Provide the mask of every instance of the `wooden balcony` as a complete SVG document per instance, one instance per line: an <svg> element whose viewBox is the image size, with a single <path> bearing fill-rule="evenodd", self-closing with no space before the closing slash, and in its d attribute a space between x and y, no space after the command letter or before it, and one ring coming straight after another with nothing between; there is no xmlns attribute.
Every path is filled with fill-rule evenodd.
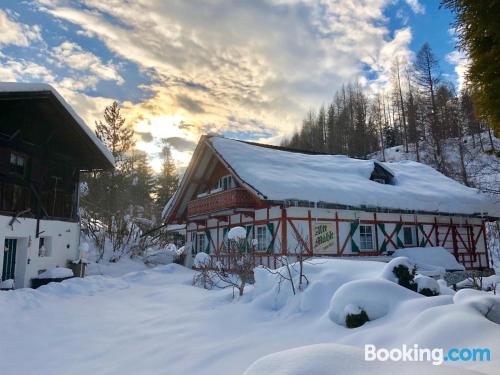
<svg viewBox="0 0 500 375"><path fill-rule="evenodd" d="M188 203L188 217L229 209L251 207L255 206L255 201L251 194L243 188L235 188L228 190L213 194L193 200Z"/></svg>

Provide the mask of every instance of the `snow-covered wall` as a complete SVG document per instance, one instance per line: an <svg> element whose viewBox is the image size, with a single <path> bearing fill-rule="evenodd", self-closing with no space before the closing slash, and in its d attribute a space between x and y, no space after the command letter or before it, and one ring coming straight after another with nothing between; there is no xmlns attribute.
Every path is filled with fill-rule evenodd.
<svg viewBox="0 0 500 375"><path fill-rule="evenodd" d="M0 215L0 275L3 269L5 239L17 239L15 274L15 288L30 287L30 280L38 276L39 272L56 267L66 267L68 260L74 260L78 258L79 232L79 223L50 220L41 220L39 229L40 237L36 239L36 230L37 220L29 218L18 218L19 222L14 222L13 229L8 225L13 217ZM40 238L44 237L45 244L44 248L41 252L39 248L40 242Z"/></svg>

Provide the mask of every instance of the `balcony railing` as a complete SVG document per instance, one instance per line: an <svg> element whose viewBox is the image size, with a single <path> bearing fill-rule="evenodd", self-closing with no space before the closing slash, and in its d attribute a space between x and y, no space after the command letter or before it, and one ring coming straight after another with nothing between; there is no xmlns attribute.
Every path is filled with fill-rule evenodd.
<svg viewBox="0 0 500 375"><path fill-rule="evenodd" d="M242 188L236 188L213 194L188 202L188 216L193 216L201 214L214 212L226 209L237 208L251 207L255 205L253 197L249 192Z"/></svg>

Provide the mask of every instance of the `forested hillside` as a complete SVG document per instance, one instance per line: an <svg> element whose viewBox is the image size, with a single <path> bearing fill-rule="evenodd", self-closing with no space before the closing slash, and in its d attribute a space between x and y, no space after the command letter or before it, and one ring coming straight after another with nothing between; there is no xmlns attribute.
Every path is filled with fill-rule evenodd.
<svg viewBox="0 0 500 375"><path fill-rule="evenodd" d="M388 161L406 159L423 162L468 186L478 187L490 193L498 194L499 160L498 156L499 144L492 131L477 113L469 90L465 86L459 94L450 82L445 81L440 74L439 65L428 44L423 44L414 62L394 61L391 84L387 91L374 93L356 83L347 85L337 92L331 102L317 111L310 111L304 120L301 128L290 138L283 141L281 145L293 148L348 155L359 158L375 158Z"/></svg>

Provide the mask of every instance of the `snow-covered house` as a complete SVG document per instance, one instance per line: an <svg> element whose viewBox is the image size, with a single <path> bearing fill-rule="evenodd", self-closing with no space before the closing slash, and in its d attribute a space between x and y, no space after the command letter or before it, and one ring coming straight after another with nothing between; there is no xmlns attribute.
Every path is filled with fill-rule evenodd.
<svg viewBox="0 0 500 375"><path fill-rule="evenodd" d="M371 160L361 160L340 156L290 150L279 147L234 140L218 136L202 136L177 192L164 209L166 224L187 223L187 247L191 249L191 256L187 256L187 266L191 265L195 253L203 251L225 264L227 257L224 252L228 231L232 226L245 226L249 245L255 247L257 263L273 267L280 255L301 252L313 256L352 257L390 255L396 248L445 246L467 268L487 268L489 263L484 222L499 216L498 206L492 203L488 197L445 176L428 166L415 162L384 163Z"/></svg>
<svg viewBox="0 0 500 375"><path fill-rule="evenodd" d="M49 269L66 266L67 261L77 259L79 255L79 219L78 215L79 175L81 171L99 170L113 168L113 157L78 115L49 84L0 83L0 273L2 281L13 280L16 288L30 286L30 280Z"/></svg>

